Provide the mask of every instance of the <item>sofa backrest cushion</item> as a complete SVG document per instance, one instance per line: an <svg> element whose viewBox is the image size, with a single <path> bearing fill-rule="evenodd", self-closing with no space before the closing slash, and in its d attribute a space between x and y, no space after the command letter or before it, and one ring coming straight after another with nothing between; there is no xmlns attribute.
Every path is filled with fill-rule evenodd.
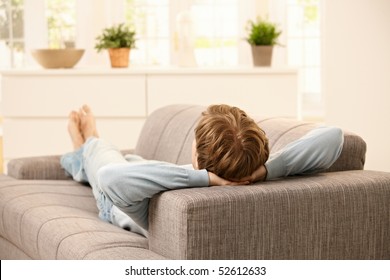
<svg viewBox="0 0 390 280"><path fill-rule="evenodd" d="M159 109L155 111L148 117L142 130L136 146L135 153L146 159L151 159L170 162L178 164L187 164L191 163L191 145L194 138L194 130L200 118L201 113L207 108L203 106L193 105L171 105ZM271 153L279 150L289 143L301 137L309 131L318 125L286 118L267 118L256 116L251 116L266 133L269 139L269 144ZM337 161L327 171L358 170L363 169L365 160L366 144L362 138L357 135L344 130L344 144L342 153Z"/></svg>

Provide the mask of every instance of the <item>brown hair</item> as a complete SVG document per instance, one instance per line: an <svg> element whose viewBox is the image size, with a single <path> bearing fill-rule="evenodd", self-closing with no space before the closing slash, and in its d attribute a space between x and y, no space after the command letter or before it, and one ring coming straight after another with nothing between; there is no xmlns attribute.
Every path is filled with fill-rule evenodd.
<svg viewBox="0 0 390 280"><path fill-rule="evenodd" d="M236 107L232 107L227 105L210 105L202 116L195 130L195 134L198 165L199 169L205 169L218 175L223 178L231 180L239 180L252 174L258 168L265 163L269 155L268 140L263 130L242 110Z"/></svg>

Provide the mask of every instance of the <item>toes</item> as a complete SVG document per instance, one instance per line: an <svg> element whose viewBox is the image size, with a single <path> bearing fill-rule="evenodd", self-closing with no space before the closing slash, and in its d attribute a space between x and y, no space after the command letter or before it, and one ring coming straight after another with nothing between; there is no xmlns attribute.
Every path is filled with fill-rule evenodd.
<svg viewBox="0 0 390 280"><path fill-rule="evenodd" d="M82 109L86 114L91 114L92 112L89 106L88 105L84 105L83 104Z"/></svg>
<svg viewBox="0 0 390 280"><path fill-rule="evenodd" d="M81 107L78 112L78 115L81 117L85 115L85 113L83 109Z"/></svg>
<svg viewBox="0 0 390 280"><path fill-rule="evenodd" d="M76 111L72 111L71 113L70 111L69 117L71 120L76 121L76 120L78 117L78 113Z"/></svg>
<svg viewBox="0 0 390 280"><path fill-rule="evenodd" d="M74 111L72 111L69 115L69 119L74 122L78 124L80 121L80 120L78 112Z"/></svg>

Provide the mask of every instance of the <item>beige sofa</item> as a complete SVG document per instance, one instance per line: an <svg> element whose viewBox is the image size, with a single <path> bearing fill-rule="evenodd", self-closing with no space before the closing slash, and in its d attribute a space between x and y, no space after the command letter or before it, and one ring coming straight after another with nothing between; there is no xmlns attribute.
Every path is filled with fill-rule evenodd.
<svg viewBox="0 0 390 280"><path fill-rule="evenodd" d="M345 140L342 154L336 163L325 173L307 176L298 176L246 186L184 189L162 193L152 199L150 205L150 235L148 239L99 220L93 196L89 186L79 184L69 179L59 165L59 156L17 159L9 162L8 175L0 176L0 259L234 259L390 259L390 173L363 170L366 147L365 142L358 136L345 131ZM147 120L134 152L146 158L185 164L190 162L190 147L194 134L193 130L204 107L185 105L172 105L156 111ZM272 152L277 151L291 141L298 138L316 125L282 118L255 118L268 135Z"/></svg>

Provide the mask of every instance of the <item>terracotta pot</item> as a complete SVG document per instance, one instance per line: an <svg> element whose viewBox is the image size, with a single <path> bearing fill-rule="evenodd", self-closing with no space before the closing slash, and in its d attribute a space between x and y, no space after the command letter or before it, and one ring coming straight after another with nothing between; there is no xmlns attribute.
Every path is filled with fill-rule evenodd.
<svg viewBox="0 0 390 280"><path fill-rule="evenodd" d="M272 58L273 46L258 46L252 45L252 53L254 66L271 66Z"/></svg>
<svg viewBox="0 0 390 280"><path fill-rule="evenodd" d="M130 48L110 48L112 49L108 49L111 63L111 66L115 68L119 68L128 67L129 63L129 58Z"/></svg>

